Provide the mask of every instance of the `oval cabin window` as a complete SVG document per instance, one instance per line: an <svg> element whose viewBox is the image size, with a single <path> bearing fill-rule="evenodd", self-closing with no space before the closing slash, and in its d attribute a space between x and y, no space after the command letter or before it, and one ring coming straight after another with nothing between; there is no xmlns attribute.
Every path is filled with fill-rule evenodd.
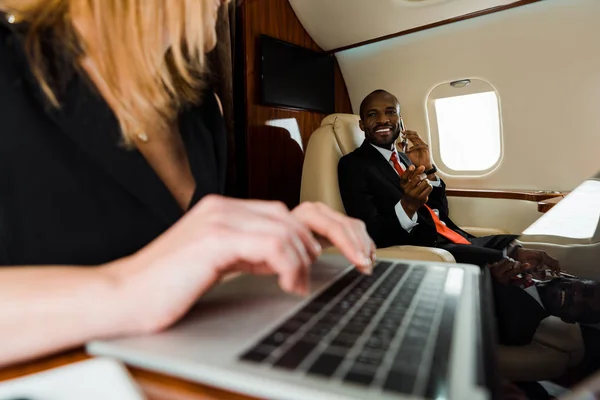
<svg viewBox="0 0 600 400"><path fill-rule="evenodd" d="M482 80L474 79L464 79L442 84L433 89L428 98L427 107L433 156L441 170L450 175L483 175L489 172L500 164L502 153L502 130L500 105L496 91L490 84Z"/></svg>

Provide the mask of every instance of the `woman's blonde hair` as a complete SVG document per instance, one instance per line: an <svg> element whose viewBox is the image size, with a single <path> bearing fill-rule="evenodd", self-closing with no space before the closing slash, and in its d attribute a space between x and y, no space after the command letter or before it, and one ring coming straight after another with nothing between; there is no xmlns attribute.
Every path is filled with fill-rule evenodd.
<svg viewBox="0 0 600 400"><path fill-rule="evenodd" d="M63 46L68 55L72 55L77 67L81 67L81 54L93 62L94 68L101 81L105 97L115 113L127 144L131 144L135 133L154 132L172 127L182 104L198 102L203 82L204 50L207 28L204 23L208 10L207 0L0 0L0 10L14 14L27 24L26 50L32 70L43 91L54 106L59 107L57 95L48 75L48 60L44 57L43 42L49 34ZM79 30L75 28L74 20L81 26L87 28ZM166 50L165 37L169 38L170 49Z"/></svg>

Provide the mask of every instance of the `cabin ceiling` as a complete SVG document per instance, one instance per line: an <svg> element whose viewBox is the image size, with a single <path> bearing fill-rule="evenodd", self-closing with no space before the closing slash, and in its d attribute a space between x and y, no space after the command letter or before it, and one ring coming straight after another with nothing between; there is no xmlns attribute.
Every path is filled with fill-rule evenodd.
<svg viewBox="0 0 600 400"><path fill-rule="evenodd" d="M517 0L288 0L306 30L322 49L330 50L433 23L494 7L515 3Z"/></svg>

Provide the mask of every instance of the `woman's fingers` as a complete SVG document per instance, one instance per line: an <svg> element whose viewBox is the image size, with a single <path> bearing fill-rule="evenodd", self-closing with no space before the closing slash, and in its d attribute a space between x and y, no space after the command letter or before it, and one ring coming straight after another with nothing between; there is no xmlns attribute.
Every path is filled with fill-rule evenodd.
<svg viewBox="0 0 600 400"><path fill-rule="evenodd" d="M374 264L376 260L376 248L375 244L373 240L371 240L371 259Z"/></svg>
<svg viewBox="0 0 600 400"><path fill-rule="evenodd" d="M244 268L248 268L248 264L252 264L261 274L267 273L269 270L278 275L279 285L284 291L304 295L308 293L308 272L309 266L303 263L297 254L292 243L274 235L259 234L249 235L244 232L236 232L229 235L229 248L237 254L238 260L236 264L240 263Z"/></svg>
<svg viewBox="0 0 600 400"><path fill-rule="evenodd" d="M337 221L341 226L345 228L346 233L354 239L354 242L361 246L366 257L372 261L375 254L375 247L373 241L367 232L365 222L352 218L351 218L327 208L328 212L332 219Z"/></svg>
<svg viewBox="0 0 600 400"><path fill-rule="evenodd" d="M213 227L211 231L218 232L218 245L229 254L223 268L227 270L250 270L264 274L269 270L278 275L281 287L286 291L304 294L308 291L309 268L320 253L320 246L308 228L296 220L284 206L278 203L272 202L244 201L220 198L217 204L212 204L206 211L205 221L211 223Z"/></svg>
<svg viewBox="0 0 600 400"><path fill-rule="evenodd" d="M293 251L296 256L298 261L305 267L309 267L315 260L314 251L306 247L302 240L295 231L285 224L279 221L257 216L248 216L244 224L240 226L230 226L231 229L236 229L247 234L252 235L264 236L266 241L274 237L281 241ZM232 225L239 225L237 222Z"/></svg>
<svg viewBox="0 0 600 400"><path fill-rule="evenodd" d="M371 272L374 255L369 237L361 232L365 229L358 224L350 224L338 221L332 218L324 218L320 217L311 221L307 219L307 224L339 249L343 255L356 265L359 270L364 273L369 273ZM302 218L310 218L307 216L302 214Z"/></svg>
<svg viewBox="0 0 600 400"><path fill-rule="evenodd" d="M293 216L284 204L279 202L251 201L244 201L236 200L239 202L238 206L248 211L257 213L263 217L277 221L283 224L281 227L287 231L278 233L285 234L289 230L295 233L305 247L312 263L321 253L322 247L318 240L313 235L310 229L295 218Z"/></svg>
<svg viewBox="0 0 600 400"><path fill-rule="evenodd" d="M210 201L206 211L208 219L212 223L223 228L224 232L220 237L223 246L231 250L230 264L242 263L234 268L261 274L271 271L279 276L280 285L284 290L303 294L308 292L310 266L322 251L316 236L325 239L334 245L364 273L370 273L375 257L375 246L368 234L364 222L343 215L322 204L304 203L291 212L281 203L257 201L245 201L222 198L215 198Z"/></svg>
<svg viewBox="0 0 600 400"><path fill-rule="evenodd" d="M304 265L309 266L313 263L318 255L317 250L312 243L314 239L308 230L304 229L291 218L287 221L267 214L263 214L247 210L242 207L238 207L223 215L215 214L210 218L216 220L220 226L235 232L242 232L251 235L260 235L275 236L279 238L290 245L298 258ZM303 233L309 237L305 240L310 243L307 248L306 242L301 237Z"/></svg>
<svg viewBox="0 0 600 400"><path fill-rule="evenodd" d="M322 204L306 202L302 204L291 212L302 223L315 233L327 239L334 245L352 262L364 273L370 273L372 267L374 256L374 245L366 230L366 228L363 222L343 215Z"/></svg>

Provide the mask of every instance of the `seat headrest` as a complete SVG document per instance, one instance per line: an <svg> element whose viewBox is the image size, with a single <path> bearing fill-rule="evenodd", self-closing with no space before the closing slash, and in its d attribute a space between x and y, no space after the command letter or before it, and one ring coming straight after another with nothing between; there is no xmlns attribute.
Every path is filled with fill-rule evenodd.
<svg viewBox="0 0 600 400"><path fill-rule="evenodd" d="M359 126L359 116L351 114L339 114L332 114L323 119L321 126L332 126L338 145L343 156L353 151L361 145L364 140L364 133Z"/></svg>

